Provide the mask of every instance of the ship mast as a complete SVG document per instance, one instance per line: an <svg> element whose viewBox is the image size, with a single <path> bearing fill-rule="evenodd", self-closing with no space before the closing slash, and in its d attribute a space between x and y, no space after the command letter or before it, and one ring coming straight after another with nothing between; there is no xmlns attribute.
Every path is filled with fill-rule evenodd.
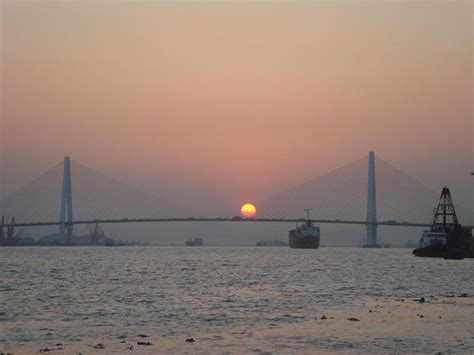
<svg viewBox="0 0 474 355"><path fill-rule="evenodd" d="M310 219L310 215L309 217L310 211L313 209L309 208L306 208L305 210L307 215L307 219L309 222Z"/></svg>

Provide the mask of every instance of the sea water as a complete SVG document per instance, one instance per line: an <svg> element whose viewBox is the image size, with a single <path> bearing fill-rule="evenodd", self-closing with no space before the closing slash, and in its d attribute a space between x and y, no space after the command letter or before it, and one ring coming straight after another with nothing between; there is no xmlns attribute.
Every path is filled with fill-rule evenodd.
<svg viewBox="0 0 474 355"><path fill-rule="evenodd" d="M409 249L322 248L318 250L291 249L286 247L151 247L0 247L0 350L14 349L22 346L60 343L71 344L97 340L105 343L144 335L148 337L173 340L193 337L199 342L200 350L212 352L226 351L226 343L230 349L240 341L246 351L258 350L259 338L253 332L313 320L326 309L349 309L367 299L388 299L456 295L461 293L474 294L474 259L452 260L421 258L414 257ZM309 351L351 350L354 344L324 340L319 343L308 340L303 349ZM301 349L306 340L300 337L287 337L282 352ZM409 350L385 340L383 350ZM373 344L360 339L357 350L373 349ZM429 343L411 344L410 349L423 350ZM245 341L233 336L237 330L246 333ZM337 337L344 340L344 333Z"/></svg>

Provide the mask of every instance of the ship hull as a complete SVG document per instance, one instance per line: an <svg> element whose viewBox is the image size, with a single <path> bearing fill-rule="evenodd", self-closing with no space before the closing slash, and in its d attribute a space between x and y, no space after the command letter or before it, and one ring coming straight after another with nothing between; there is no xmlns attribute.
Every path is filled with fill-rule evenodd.
<svg viewBox="0 0 474 355"><path fill-rule="evenodd" d="M203 246L204 244L204 243L203 239L199 238L194 238L196 239L193 239L185 241L186 246Z"/></svg>
<svg viewBox="0 0 474 355"><path fill-rule="evenodd" d="M423 248L418 248L413 250L413 254L418 257L425 257L438 258L453 259L474 258L474 249L461 249L441 247L427 247Z"/></svg>
<svg viewBox="0 0 474 355"><path fill-rule="evenodd" d="M290 248L307 249L318 249L319 247L320 241L320 237L318 236L312 236L298 237L291 235L289 237L289 244Z"/></svg>
<svg viewBox="0 0 474 355"><path fill-rule="evenodd" d="M413 254L416 256L421 257L445 257L447 253L447 248L443 246L444 247L431 247L417 248L413 250Z"/></svg>
<svg viewBox="0 0 474 355"><path fill-rule="evenodd" d="M186 242L186 246L203 246L203 243L198 243L190 241L186 241L185 244Z"/></svg>

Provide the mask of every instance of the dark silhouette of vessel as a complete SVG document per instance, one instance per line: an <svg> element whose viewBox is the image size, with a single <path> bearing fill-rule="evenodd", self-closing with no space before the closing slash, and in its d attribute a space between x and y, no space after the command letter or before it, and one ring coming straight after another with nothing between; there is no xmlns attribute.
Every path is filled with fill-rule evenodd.
<svg viewBox="0 0 474 355"><path fill-rule="evenodd" d="M261 246L278 247L286 247L289 245L288 242L287 242L280 240L261 240L256 243L257 246Z"/></svg>
<svg viewBox="0 0 474 355"><path fill-rule="evenodd" d="M203 246L204 244L203 238L197 237L196 238L185 241L186 246Z"/></svg>
<svg viewBox="0 0 474 355"><path fill-rule="evenodd" d="M435 211L432 225L429 230L424 231L419 243L419 247L413 250L413 255L421 257L442 257L448 259L462 259L466 257L474 258L474 246L471 229L463 227L458 221L453 202L449 188L445 186L442 190L438 205Z"/></svg>
<svg viewBox="0 0 474 355"><path fill-rule="evenodd" d="M313 249L319 248L320 240L320 228L314 225L310 219L309 214L310 209L304 209L307 213L307 218L302 225L297 225L295 229L289 231L289 242L290 248Z"/></svg>

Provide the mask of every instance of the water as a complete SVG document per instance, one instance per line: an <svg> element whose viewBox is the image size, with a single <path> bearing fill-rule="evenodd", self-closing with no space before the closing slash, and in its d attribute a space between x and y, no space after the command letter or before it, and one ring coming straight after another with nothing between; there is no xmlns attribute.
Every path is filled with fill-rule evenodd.
<svg viewBox="0 0 474 355"><path fill-rule="evenodd" d="M251 332L313 321L324 310L331 309L350 310L369 299L412 298L431 295L440 296L463 293L474 294L474 259L460 261L437 259L414 258L409 249L322 248L318 250L298 250L285 248L225 247L24 247L20 248L0 248L0 350L22 346L59 342L66 343L80 343L90 339L100 339L103 343L121 337L133 337L139 334L174 339L192 336L204 339L200 342L201 350L212 351L216 346L235 345L236 339L229 335L243 331L252 338ZM345 350L344 343L327 340L318 344L309 344L307 349ZM287 338L285 351L299 349L300 338ZM255 335L252 340L258 345L259 340Z"/></svg>

